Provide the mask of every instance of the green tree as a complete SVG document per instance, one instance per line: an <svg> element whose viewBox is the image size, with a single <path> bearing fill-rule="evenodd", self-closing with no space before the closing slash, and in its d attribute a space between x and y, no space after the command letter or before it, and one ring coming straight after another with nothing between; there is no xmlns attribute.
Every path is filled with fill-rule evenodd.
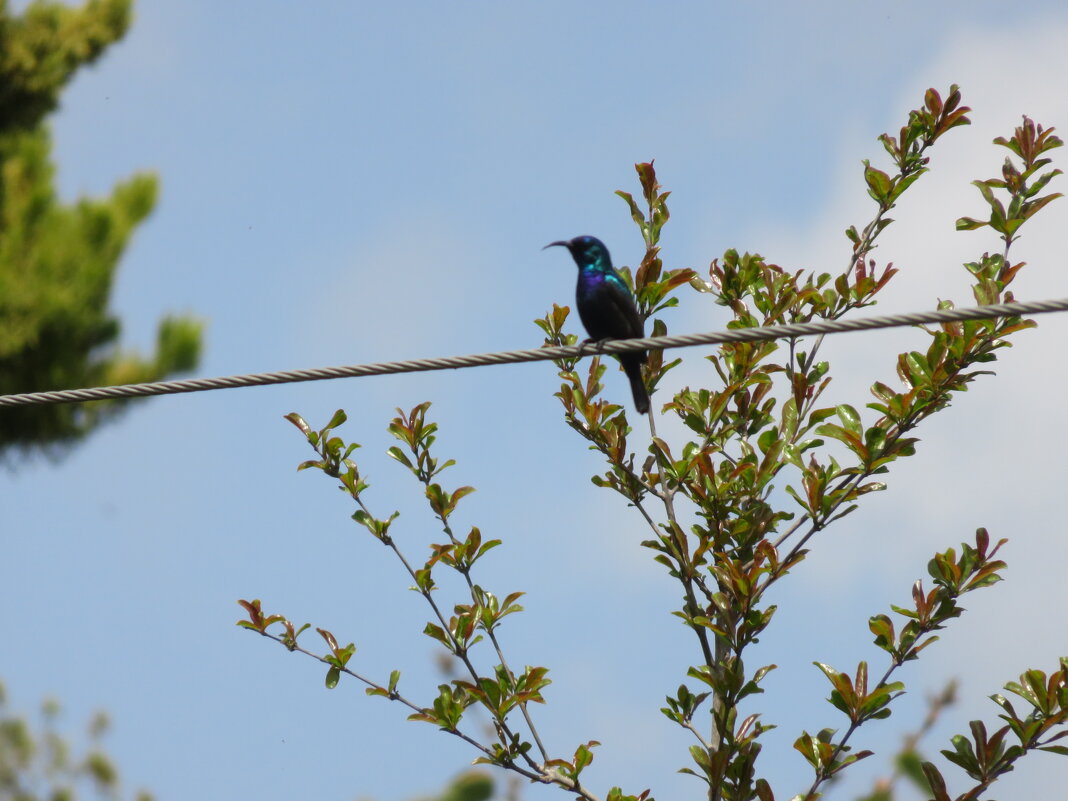
<svg viewBox="0 0 1068 801"><path fill-rule="evenodd" d="M917 429L984 373L1016 334L1035 325L1028 319L1004 317L917 328L923 345L892 360L897 375L875 383L864 413L854 405L820 406L832 369L819 355L822 339L789 338L726 343L707 356L711 386L681 389L655 406L647 420L652 443L641 457L631 448L626 408L601 396L606 362L595 356L580 375L578 356L557 361L564 420L607 464L592 483L620 495L650 532L643 544L678 583L682 603L674 613L692 633L696 657L679 661L680 686L670 689L662 713L693 737L685 772L695 777L709 801L772 801L777 795L760 773L763 734L774 725L774 711L758 708L761 683L777 666L747 664L750 648L772 623L777 609L767 601L767 591L800 569L821 534L879 490L892 465L914 454ZM437 697L415 700L402 687L400 670L378 680L353 669L356 646L317 628L327 650L318 653L300 639L311 624L298 626L282 615L265 612L260 600L244 601L244 626L325 663L328 688L349 675L365 685L368 694L405 706L410 719L428 723L467 742L483 762L592 801L645 800L651 791L594 793L582 774L594 758L595 740L559 752L542 741L532 711L550 681L545 666L512 667L496 634L506 617L521 611L519 592L491 593L481 579L482 559L502 542L457 526L455 510L473 487L445 488L439 476L454 463L435 455L436 428L424 403L393 418L388 430L400 442L387 453L413 475L443 532L424 561L413 558L393 513L372 511L368 481L352 457L356 447L335 433L347 417L341 410L318 431L295 413L288 416L317 454L298 469L317 469L338 482L356 507L352 518L398 559L431 611L422 632L454 656L458 676L438 687ZM642 196L620 192L647 248L631 279L640 310L656 336L668 333L660 314L688 288L731 311L734 331L839 318L872 304L897 271L871 258L890 211L928 170L930 148L969 118L956 85L944 97L931 89L897 134L878 137L891 162L888 171L864 162L863 178L876 207L867 223L846 229L850 250L839 274L786 269L753 254L728 250L703 277L689 269L664 269L658 244L670 212L651 163L637 165ZM812 780L780 797L816 801L832 780L871 752L856 749L859 729L891 714L908 674L901 669L938 640L936 633L964 612L959 598L1000 581L1002 544L980 528L969 542L934 553L927 567L929 585L902 577L903 604L868 619L879 666L862 662L846 671L817 662L830 685L829 703L846 719L841 726L797 733L794 747L811 766ZM896 759L895 772L919 782L933 801L973 801L1035 749L1068 755L1057 741L1068 735L1068 660L1067 656L1045 672L1031 668L993 697L1000 721L996 728L975 720L941 752L964 776L943 777L941 769L918 755L916 741L954 696L953 685L935 699ZM989 211L980 219L960 217L958 230L991 229L999 238L998 253L983 253L965 266L977 304L1012 302L1010 286L1023 265L1009 258L1020 227L1058 194L1040 194L1060 170L1049 169L1048 153L1062 142L1026 117L1012 137L994 140L1009 151L999 177L975 182ZM578 337L563 331L571 310L559 305L537 322L550 346L574 344ZM680 362L653 349L644 372L650 391ZM680 422L688 435L673 444L655 430L659 412ZM458 574L462 596L449 601L438 581L442 572ZM478 709L493 720L493 736L483 737L470 717ZM868 798L890 801L894 784L885 781Z"/></svg>
<svg viewBox="0 0 1068 801"><path fill-rule="evenodd" d="M61 712L58 704L50 700L41 705L41 727L37 732L26 719L16 715L7 708L5 688L0 683L0 799L15 801L74 801L80 796L113 799L122 798L118 771L100 743L110 724L104 713L96 713L87 728L87 745L80 757L74 754L69 740L58 731L56 725ZM144 790L135 795L137 801L151 801L153 796Z"/></svg>
<svg viewBox="0 0 1068 801"><path fill-rule="evenodd" d="M469 770L455 777L447 783L442 791L434 796L418 799L416 801L486 801L493 796L493 779L483 771Z"/></svg>
<svg viewBox="0 0 1068 801"><path fill-rule="evenodd" d="M131 0L91 0L77 9L50 2L32 2L22 15L12 15L0 0L0 394L158 380L175 372L193 369L200 355L201 325L190 317L165 317L158 326L156 352L149 358L116 349L121 324L107 309L114 273L131 234L154 207L158 191L157 177L142 172L118 184L107 199L82 198L72 205L61 204L54 190L50 135L44 119L56 108L59 93L78 67L91 63L126 32L131 20ZM57 446L79 439L126 406L122 401L83 405L59 405L6 408L0 415L0 453L37 448L58 452Z"/></svg>

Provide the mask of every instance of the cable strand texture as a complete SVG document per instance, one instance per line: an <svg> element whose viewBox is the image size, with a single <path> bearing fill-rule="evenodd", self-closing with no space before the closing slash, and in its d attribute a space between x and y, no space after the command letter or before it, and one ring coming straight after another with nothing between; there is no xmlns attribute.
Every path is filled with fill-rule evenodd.
<svg viewBox="0 0 1068 801"><path fill-rule="evenodd" d="M1068 298L1053 300L1009 303L842 320L830 320L702 333L585 343L575 346L545 346L533 349L356 365L102 387L7 395L0 396L0 408L139 397L351 377L440 370L579 357L594 354L614 354L651 348L660 349L735 342L748 342L918 325L1068 311Z"/></svg>

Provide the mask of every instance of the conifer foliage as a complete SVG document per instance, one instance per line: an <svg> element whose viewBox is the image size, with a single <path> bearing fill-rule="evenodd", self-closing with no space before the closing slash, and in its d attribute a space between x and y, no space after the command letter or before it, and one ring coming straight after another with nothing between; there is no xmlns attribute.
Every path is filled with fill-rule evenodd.
<svg viewBox="0 0 1068 801"><path fill-rule="evenodd" d="M81 198L68 206L56 196L47 116L57 108L59 93L79 67L92 63L125 34L131 20L131 0L92 0L78 8L50 2L34 2L20 15L13 15L0 0L0 394L158 380L176 372L192 369L200 357L201 325L191 318L167 316L158 325L156 351L149 358L117 349L121 323L107 309L116 267L135 228L154 209L159 183L153 174L138 173L117 184L107 198ZM61 405L9 408L0 417L0 453L38 448L58 452L58 445L81 438L126 405L122 401L80 405Z"/></svg>

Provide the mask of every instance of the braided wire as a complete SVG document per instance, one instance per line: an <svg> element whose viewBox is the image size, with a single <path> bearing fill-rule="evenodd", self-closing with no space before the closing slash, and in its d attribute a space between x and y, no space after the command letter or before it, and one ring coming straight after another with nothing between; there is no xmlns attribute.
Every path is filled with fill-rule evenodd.
<svg viewBox="0 0 1068 801"><path fill-rule="evenodd" d="M592 353L614 354L651 348L664 349L711 344L750 342L918 325L1068 311L1068 298L1041 301L1008 303L851 319L830 320L711 332L586 343L574 346L548 346L532 349L333 367L78 389L6 395L0 396L0 407L28 406L150 396L352 377L441 370L578 357Z"/></svg>

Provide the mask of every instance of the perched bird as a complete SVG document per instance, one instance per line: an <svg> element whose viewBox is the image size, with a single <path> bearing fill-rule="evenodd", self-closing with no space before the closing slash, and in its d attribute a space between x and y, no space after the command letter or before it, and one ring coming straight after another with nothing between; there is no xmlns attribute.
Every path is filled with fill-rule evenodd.
<svg viewBox="0 0 1068 801"><path fill-rule="evenodd" d="M644 336L643 323L630 290L618 272L613 268L608 250L600 240L591 236L580 236L568 241L555 241L544 247L558 246L567 247L579 269L576 296L578 314L592 341L608 339L639 338ZM650 400L642 377L641 368L647 357L646 351L633 351L617 355L630 382L636 409L641 414L648 413Z"/></svg>

